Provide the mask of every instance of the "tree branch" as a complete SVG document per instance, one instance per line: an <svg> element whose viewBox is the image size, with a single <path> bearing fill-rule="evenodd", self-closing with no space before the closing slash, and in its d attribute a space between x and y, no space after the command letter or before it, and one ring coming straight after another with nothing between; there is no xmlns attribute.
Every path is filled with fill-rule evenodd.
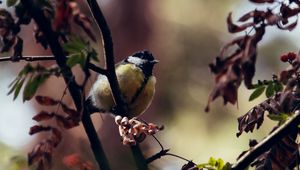
<svg viewBox="0 0 300 170"><path fill-rule="evenodd" d="M82 92L76 82L73 74L70 68L66 64L67 59L61 46L58 40L58 35L52 30L52 26L50 22L49 18L46 18L41 8L37 6L36 1L32 0L20 0L26 9L27 8L29 12L39 27L39 28L44 34L49 44L51 50L59 67L61 68L62 74L66 84L67 84L70 94L75 104L77 110L80 112L82 111L82 122L85 130L89 139L93 153L98 163L99 167L103 170L109 170L110 168L106 156L102 147L96 131L93 125L89 114L87 109L83 103L83 97Z"/></svg>
<svg viewBox="0 0 300 170"><path fill-rule="evenodd" d="M259 156L270 149L273 145L287 135L291 129L296 128L300 122L300 112L298 111L296 111L294 115L284 124L277 129L262 141L260 143L255 146L245 154L232 166L232 170L237 170L244 169L248 166Z"/></svg>
<svg viewBox="0 0 300 170"><path fill-rule="evenodd" d="M93 17L94 17L101 32L102 36L104 51L104 55L105 57L107 74L106 75L110 85L116 105L116 114L117 114L123 117L126 116L128 117L127 110L127 106L120 91L120 90L115 70L115 63L114 58L113 43L110 30L108 25L100 8L96 0L87 0L89 7L92 12Z"/></svg>
<svg viewBox="0 0 300 170"><path fill-rule="evenodd" d="M26 61L30 62L37 61L48 61L55 60L55 57L51 56L25 56L15 59L14 57L8 56L10 57L0 57L0 62L10 61L13 62Z"/></svg>
<svg viewBox="0 0 300 170"><path fill-rule="evenodd" d="M162 156L166 156L170 149L164 149L159 152L146 159L146 163L148 164L156 160L161 158Z"/></svg>
<svg viewBox="0 0 300 170"><path fill-rule="evenodd" d="M106 75L110 85L116 105L116 114L117 114L123 117L126 116L128 117L128 110L127 105L123 98L122 94L121 94L115 70L115 63L114 58L113 43L110 30L108 25L102 12L96 0L87 0L89 7L92 12L93 17L94 17L99 28L101 32L102 36L104 51L104 55L105 57L107 74ZM141 170L146 170L148 169L146 161L140 148L138 144L136 145L131 147L131 150L136 164L138 169Z"/></svg>
<svg viewBox="0 0 300 170"><path fill-rule="evenodd" d="M25 56L15 59L14 58L10 56L11 57L0 57L0 62L4 62L9 61L14 62L25 61L29 62L42 61L51 61L56 60L54 56ZM88 62L88 68L93 71L100 74L106 75L106 70L103 69L97 66L92 63Z"/></svg>

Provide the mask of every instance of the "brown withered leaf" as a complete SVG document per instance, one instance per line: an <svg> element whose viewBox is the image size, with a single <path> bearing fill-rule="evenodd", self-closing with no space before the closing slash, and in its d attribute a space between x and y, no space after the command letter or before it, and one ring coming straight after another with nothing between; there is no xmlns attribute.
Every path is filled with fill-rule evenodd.
<svg viewBox="0 0 300 170"><path fill-rule="evenodd" d="M44 131L48 131L52 129L53 128L49 126L35 125L31 127L29 133L31 135Z"/></svg>
<svg viewBox="0 0 300 170"><path fill-rule="evenodd" d="M46 96L36 96L35 98L38 103L45 106L53 106L59 104L60 102L50 97Z"/></svg>
<svg viewBox="0 0 300 170"><path fill-rule="evenodd" d="M62 135L60 131L56 128L52 128L51 135L51 137L50 137L54 147L55 147L60 143L62 139Z"/></svg>
<svg viewBox="0 0 300 170"><path fill-rule="evenodd" d="M282 17L285 18L287 18L295 16L300 12L300 8L299 7L297 8L291 8L290 6L283 4L282 4L280 8L280 12Z"/></svg>
<svg viewBox="0 0 300 170"><path fill-rule="evenodd" d="M261 103L254 107L244 115L239 117L238 120L238 130L237 137L238 137L244 132L248 133L249 132L253 132L256 124L256 130L260 127L264 120L264 113L267 112L270 114L280 115L282 113L291 113L295 111L295 109L299 109L299 99L295 93L290 91L283 91L285 92L278 93L273 97L267 99Z"/></svg>
<svg viewBox="0 0 300 170"><path fill-rule="evenodd" d="M49 137L43 140L33 148L33 150L29 153L28 154L28 164L30 165L34 164L38 164L38 169L49 169L52 159L53 149L60 143L62 139L62 135L60 131L57 128L49 126L43 126L37 125L30 128L30 134L33 134L44 131L50 131L51 133Z"/></svg>
<svg viewBox="0 0 300 170"><path fill-rule="evenodd" d="M244 115L239 117L238 120L238 128L239 132L236 134L238 138L242 133L243 132L253 132L253 131L255 127L255 124L257 129L261 126L264 120L264 116L265 110L264 108L260 106L257 106L253 108L248 112Z"/></svg>
<svg viewBox="0 0 300 170"><path fill-rule="evenodd" d="M92 27L92 23L90 19L88 17L81 13L82 14L75 15L74 18L74 22L81 27L90 38L95 42L96 42L96 38L92 30L93 30Z"/></svg>
<svg viewBox="0 0 300 170"><path fill-rule="evenodd" d="M32 119L38 122L51 119L52 117L53 119L54 113L50 113L46 111L42 111L40 112L33 117Z"/></svg>
<svg viewBox="0 0 300 170"><path fill-rule="evenodd" d="M256 24L252 22L246 23L243 24L239 26L233 23L232 18L232 13L229 13L228 17L227 18L227 27L229 32L231 33L235 33L243 31L248 28L253 26L256 25Z"/></svg>
<svg viewBox="0 0 300 170"><path fill-rule="evenodd" d="M298 144L295 142L297 134L297 129L294 130L296 131L291 132L285 137L277 142L276 144L271 147L272 148L257 158L251 165L257 167L255 168L261 170L268 169L290 169L290 167L294 167L295 165L298 153Z"/></svg>
<svg viewBox="0 0 300 170"><path fill-rule="evenodd" d="M57 3L56 10L56 14L53 24L54 22L54 27L56 30L60 30L63 32L70 32L71 29L70 24L71 26L70 21L71 19L84 30L84 31L95 43L96 39L96 38L93 32L92 26L92 22L81 10L77 2L75 1L68 0L64 0Z"/></svg>
<svg viewBox="0 0 300 170"><path fill-rule="evenodd" d="M256 33L251 36L247 35L237 38L225 45L221 51L220 55L216 59L215 63L212 63L209 65L212 72L216 75L214 88L211 93L208 100L208 104L205 110L208 111L209 109L209 104L218 97L222 96L224 100L224 104L228 103L235 104L237 100L237 91L242 81L244 81L246 87L250 89L253 85L252 82L255 72L256 52L257 44L262 38L265 32L265 27L259 27L255 29ZM224 53L229 47L234 45L235 44L239 47L229 56L224 58Z"/></svg>
<svg viewBox="0 0 300 170"><path fill-rule="evenodd" d="M62 109L65 113L73 118L78 118L80 115L76 110L69 108L66 104L62 103L61 104Z"/></svg>
<svg viewBox="0 0 300 170"><path fill-rule="evenodd" d="M253 18L253 22L256 23L260 23L258 22L264 21L265 15L266 17L266 13L265 11L257 10L256 9L254 10L249 12L245 14L237 20L240 22L244 22L250 19L251 18Z"/></svg>
<svg viewBox="0 0 300 170"><path fill-rule="evenodd" d="M224 104L228 104L226 103L229 102L232 104L235 104L237 100L237 90L241 82L240 79L240 74L241 74L239 66L233 65L228 68L217 75L215 79L215 86L210 95L209 98L207 106L205 110L208 112L209 110L209 106L210 102L216 99L217 97L222 96L224 101Z"/></svg>
<svg viewBox="0 0 300 170"><path fill-rule="evenodd" d="M49 169L49 165L51 164L52 158L53 148L53 144L51 140L47 139L45 140L44 140L35 146L33 150L29 153L28 154L28 164L30 165L34 164L38 164L38 169L43 169L41 170L48 169Z"/></svg>
<svg viewBox="0 0 300 170"><path fill-rule="evenodd" d="M286 26L284 26L280 23L277 23L277 27L282 30L286 30L291 31L296 28L298 21L299 20L295 20L294 22Z"/></svg>
<svg viewBox="0 0 300 170"><path fill-rule="evenodd" d="M265 14L265 18L267 25L274 25L281 21L282 19L282 17L278 14L274 14L269 8Z"/></svg>
<svg viewBox="0 0 300 170"><path fill-rule="evenodd" d="M96 38L92 30L92 23L90 19L83 13L81 11L78 5L78 3L74 2L69 2L69 8L71 9L74 22L81 27L90 38L95 42L96 42Z"/></svg>
<svg viewBox="0 0 300 170"><path fill-rule="evenodd" d="M75 120L68 116L66 117L60 116L56 116L56 119L58 126L63 128L68 129L75 127L79 125L79 121L77 120Z"/></svg>
<svg viewBox="0 0 300 170"><path fill-rule="evenodd" d="M222 48L220 53L220 57L222 58L224 57L224 53L231 47L235 45L236 45L241 48L243 48L250 37L251 36L246 35L244 36L240 36L225 44ZM235 57L236 58L240 56L236 55L240 53L240 51L235 51L237 52L233 54L226 60L233 60L231 59ZM218 62L219 61L220 63L221 59L216 58L217 60L216 59L216 64L215 64L217 68L220 68L218 67L223 68L221 67L225 65L219 65ZM216 73L218 72L213 72Z"/></svg>

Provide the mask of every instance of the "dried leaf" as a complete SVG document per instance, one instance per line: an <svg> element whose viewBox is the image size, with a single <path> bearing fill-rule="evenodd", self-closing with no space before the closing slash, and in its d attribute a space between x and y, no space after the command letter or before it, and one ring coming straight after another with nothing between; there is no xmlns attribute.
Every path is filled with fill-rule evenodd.
<svg viewBox="0 0 300 170"><path fill-rule="evenodd" d="M229 32L231 33L235 33L240 32L246 29L247 28L255 25L255 23L246 23L239 26L235 24L233 24L232 19L232 13L229 13L228 17L227 18L227 27Z"/></svg>
<svg viewBox="0 0 300 170"><path fill-rule="evenodd" d="M260 127L264 120L264 114L265 110L264 108L260 106L256 106L244 115L238 118L238 128L239 132L237 133L237 137L239 137L242 133L243 132L253 132L253 131L255 127L255 124L257 129Z"/></svg>
<svg viewBox="0 0 300 170"><path fill-rule="evenodd" d="M52 131L51 141L53 142L53 146L55 147L60 143L62 139L62 135L60 131L58 129L54 128L52 128L52 129L51 133Z"/></svg>
<svg viewBox="0 0 300 170"><path fill-rule="evenodd" d="M293 10L290 6L283 4L282 4L280 8L280 12L282 17L285 18L287 18L292 17L296 15L300 12L300 8L293 8Z"/></svg>
<svg viewBox="0 0 300 170"><path fill-rule="evenodd" d="M218 97L221 96L223 97L224 103L225 105L228 102L232 104L235 104L237 100L237 90L241 82L240 81L240 70L238 67L234 66L230 67L229 66L228 70L224 70L222 73L218 74L216 78L215 79L215 84L216 84L213 90L210 94L207 106L205 110L208 111L209 111L209 104Z"/></svg>
<svg viewBox="0 0 300 170"><path fill-rule="evenodd" d="M274 145L271 147L272 148L257 158L256 159L251 165L256 167L256 169L290 169L290 165L291 167L297 159L298 148L298 144L295 142L297 134L297 129L293 130L295 131L289 132L287 136L280 140Z"/></svg>
<svg viewBox="0 0 300 170"><path fill-rule="evenodd" d="M36 96L35 98L38 103L45 106L53 106L59 104L59 101L56 100L50 97L46 96Z"/></svg>
<svg viewBox="0 0 300 170"><path fill-rule="evenodd" d="M61 103L62 108L65 113L73 118L78 118L78 117L80 114L75 110L70 108L65 104Z"/></svg>
<svg viewBox="0 0 300 170"><path fill-rule="evenodd" d="M50 113L46 111L42 111L40 112L33 117L32 119L38 122L51 119L52 117L53 119L54 113Z"/></svg>
<svg viewBox="0 0 300 170"><path fill-rule="evenodd" d="M279 22L277 25L278 28L283 30L287 30L291 31L296 28L298 20L295 21L291 24L286 26L282 26Z"/></svg>
<svg viewBox="0 0 300 170"><path fill-rule="evenodd" d="M35 125L31 127L29 133L31 135L44 131L48 131L52 129L53 128L49 126Z"/></svg>
<svg viewBox="0 0 300 170"><path fill-rule="evenodd" d="M63 128L68 129L75 127L79 125L79 121L77 120L72 119L69 117L56 116L56 120L58 125Z"/></svg>

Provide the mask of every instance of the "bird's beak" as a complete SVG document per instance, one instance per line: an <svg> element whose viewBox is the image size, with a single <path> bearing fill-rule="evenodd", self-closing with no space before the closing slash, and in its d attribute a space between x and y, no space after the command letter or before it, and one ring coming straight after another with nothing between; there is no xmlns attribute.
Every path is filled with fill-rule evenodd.
<svg viewBox="0 0 300 170"><path fill-rule="evenodd" d="M155 64L159 62L158 60L154 60L150 62L153 64Z"/></svg>

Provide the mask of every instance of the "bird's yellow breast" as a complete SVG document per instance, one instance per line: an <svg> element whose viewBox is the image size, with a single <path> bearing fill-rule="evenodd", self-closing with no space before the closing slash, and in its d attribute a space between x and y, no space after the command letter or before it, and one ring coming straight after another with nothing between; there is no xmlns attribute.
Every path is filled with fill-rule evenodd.
<svg viewBox="0 0 300 170"><path fill-rule="evenodd" d="M141 69L132 64L122 64L116 67L116 71L118 82L119 82L120 90L124 98L128 105L129 113L128 113L130 117L137 116L142 113L147 109L151 102L155 91L155 86L156 80L154 76L150 76L142 91L136 96L138 89L140 89L143 84L144 80L144 75ZM112 95L110 87L108 81L106 77L100 74L97 81L94 85L92 91L96 94L91 94L95 105L99 108L108 111L110 111L115 104ZM135 96L136 98L132 103L132 100Z"/></svg>

